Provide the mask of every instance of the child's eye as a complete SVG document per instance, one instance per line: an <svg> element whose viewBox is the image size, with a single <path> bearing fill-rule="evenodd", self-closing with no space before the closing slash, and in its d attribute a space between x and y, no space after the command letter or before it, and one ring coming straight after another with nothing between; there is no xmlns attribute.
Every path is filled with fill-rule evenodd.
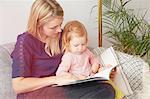
<svg viewBox="0 0 150 99"><path fill-rule="evenodd" d="M75 45L74 46L74 47L78 47L80 45L77 44Z"/></svg>
<svg viewBox="0 0 150 99"><path fill-rule="evenodd" d="M78 47L80 44L76 44L75 43L74 47ZM81 44L81 45L81 46L85 46L87 44Z"/></svg>

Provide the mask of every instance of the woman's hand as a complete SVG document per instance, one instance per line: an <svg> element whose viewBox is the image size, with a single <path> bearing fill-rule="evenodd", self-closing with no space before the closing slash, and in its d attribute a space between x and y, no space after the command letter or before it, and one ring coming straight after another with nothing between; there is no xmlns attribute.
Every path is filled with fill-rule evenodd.
<svg viewBox="0 0 150 99"><path fill-rule="evenodd" d="M71 82L73 82L77 80L78 80L80 79L76 77L69 73L63 73L63 74L56 76L55 80L55 84L59 85L63 85L67 84Z"/></svg>
<svg viewBox="0 0 150 99"><path fill-rule="evenodd" d="M79 78L77 79L82 80L87 78L87 76L85 76L81 75L77 77Z"/></svg>
<svg viewBox="0 0 150 99"><path fill-rule="evenodd" d="M116 68L112 69L110 76L110 79L113 81L117 72L117 67L114 67Z"/></svg>
<svg viewBox="0 0 150 99"><path fill-rule="evenodd" d="M113 68L110 74L110 79L113 80L114 80L115 76L117 73L117 67L116 67L114 68ZM106 69L102 67L100 69L99 67L99 72L103 71L103 69ZM108 68L112 66L109 64L105 67Z"/></svg>

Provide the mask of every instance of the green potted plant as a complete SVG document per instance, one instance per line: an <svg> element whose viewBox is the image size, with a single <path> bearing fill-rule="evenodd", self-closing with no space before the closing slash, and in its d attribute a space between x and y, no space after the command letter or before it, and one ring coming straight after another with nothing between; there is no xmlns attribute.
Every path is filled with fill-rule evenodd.
<svg viewBox="0 0 150 99"><path fill-rule="evenodd" d="M103 14L103 29L105 29L106 30L104 34L105 35L113 40L110 40L110 41L115 49L132 55L138 55L145 60L150 64L150 25L144 20L144 16L146 15L139 16L134 14L134 9L130 9L125 6L132 0L125 1L123 0L103 0L103 5L105 9L104 10L102 16Z"/></svg>

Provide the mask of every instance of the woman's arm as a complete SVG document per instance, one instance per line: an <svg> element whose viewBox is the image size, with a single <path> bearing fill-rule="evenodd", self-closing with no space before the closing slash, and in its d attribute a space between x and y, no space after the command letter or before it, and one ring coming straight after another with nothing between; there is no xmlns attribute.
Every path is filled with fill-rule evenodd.
<svg viewBox="0 0 150 99"><path fill-rule="evenodd" d="M14 91L15 89L16 94L21 93L29 92L32 91L48 86L56 84L61 85L74 81L75 81L75 79L70 77L71 76L64 75L66 76L55 76L40 78L30 77L26 78L22 77L13 78L12 80Z"/></svg>
<svg viewBox="0 0 150 99"><path fill-rule="evenodd" d="M30 77L30 78L19 77L15 78L12 79L13 87L16 93L19 94L17 93L22 93L32 91L40 88L54 84L55 84L55 81L56 77L54 76L51 77L39 78Z"/></svg>

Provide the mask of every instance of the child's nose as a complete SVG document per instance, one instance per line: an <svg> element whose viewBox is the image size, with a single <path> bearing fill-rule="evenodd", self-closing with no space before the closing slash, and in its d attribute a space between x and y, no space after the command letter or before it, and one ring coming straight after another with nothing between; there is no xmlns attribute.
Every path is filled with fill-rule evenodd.
<svg viewBox="0 0 150 99"><path fill-rule="evenodd" d="M82 50L83 46L81 45L79 45L79 50Z"/></svg>

